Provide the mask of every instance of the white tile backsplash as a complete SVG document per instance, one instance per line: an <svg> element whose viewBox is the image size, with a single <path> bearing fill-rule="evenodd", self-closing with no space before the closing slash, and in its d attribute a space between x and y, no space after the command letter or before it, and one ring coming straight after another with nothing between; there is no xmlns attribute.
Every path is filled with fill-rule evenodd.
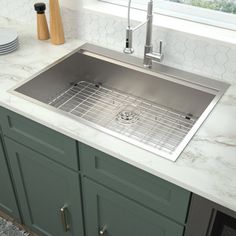
<svg viewBox="0 0 236 236"><path fill-rule="evenodd" d="M235 81L236 77L236 46L188 34L166 29L154 27L153 30L153 44L155 49L158 49L159 41L163 39L165 58L163 63L181 69L222 80L230 82ZM120 51L123 50L125 39L125 30L127 22L126 20L121 18L94 12L95 11L86 10L78 11L63 7L62 13L65 31L67 37L78 37L81 39L106 47ZM35 22L35 16L36 14L33 8L33 5L36 0L0 0L1 9L0 16L12 18L24 23L30 23ZM135 55L142 56L145 39L145 26L144 28L134 33L134 41Z"/></svg>

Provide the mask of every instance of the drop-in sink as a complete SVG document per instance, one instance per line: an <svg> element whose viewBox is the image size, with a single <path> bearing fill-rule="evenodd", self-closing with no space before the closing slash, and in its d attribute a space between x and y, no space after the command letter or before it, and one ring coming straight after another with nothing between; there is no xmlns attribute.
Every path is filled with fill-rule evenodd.
<svg viewBox="0 0 236 236"><path fill-rule="evenodd" d="M175 69L159 64L154 64L152 69L143 68L141 59L129 56L89 44L85 44L76 52L44 72L20 86L13 91L15 94L22 95L28 99L34 99L41 103L47 104L48 107L104 132L173 161L175 161L226 90L229 86L224 83Z"/></svg>

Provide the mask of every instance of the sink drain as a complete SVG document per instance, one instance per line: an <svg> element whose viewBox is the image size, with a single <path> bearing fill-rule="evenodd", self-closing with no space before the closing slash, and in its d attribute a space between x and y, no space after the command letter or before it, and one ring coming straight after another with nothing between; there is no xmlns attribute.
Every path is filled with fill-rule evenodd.
<svg viewBox="0 0 236 236"><path fill-rule="evenodd" d="M122 124L132 124L138 121L139 119L139 113L141 113L133 110L137 108L135 107L130 106L132 107L127 107L118 113L117 117L116 118L117 121Z"/></svg>

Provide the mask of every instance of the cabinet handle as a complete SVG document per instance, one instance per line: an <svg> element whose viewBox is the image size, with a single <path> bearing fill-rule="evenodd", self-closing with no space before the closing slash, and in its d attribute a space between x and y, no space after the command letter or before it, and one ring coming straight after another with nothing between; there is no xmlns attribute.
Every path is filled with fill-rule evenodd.
<svg viewBox="0 0 236 236"><path fill-rule="evenodd" d="M66 214L67 216L66 212L68 211L68 207L66 205L64 206L60 209L61 217L63 228L65 232L68 232L70 228L69 224L67 222L67 218Z"/></svg>
<svg viewBox="0 0 236 236"><path fill-rule="evenodd" d="M105 225L99 232L99 236L100 234L101 236L106 234L107 228Z"/></svg>

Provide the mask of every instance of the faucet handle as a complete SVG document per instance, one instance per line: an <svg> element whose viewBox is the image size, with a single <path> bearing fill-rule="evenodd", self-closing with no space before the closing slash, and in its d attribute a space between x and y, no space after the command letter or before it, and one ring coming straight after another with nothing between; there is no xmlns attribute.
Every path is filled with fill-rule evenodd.
<svg viewBox="0 0 236 236"><path fill-rule="evenodd" d="M152 66L152 61L162 62L160 61L162 61L164 57L163 50L163 44L162 40L160 40L159 47L159 52L153 52L152 47L146 45L145 47L144 60L144 66L147 68L151 68Z"/></svg>

